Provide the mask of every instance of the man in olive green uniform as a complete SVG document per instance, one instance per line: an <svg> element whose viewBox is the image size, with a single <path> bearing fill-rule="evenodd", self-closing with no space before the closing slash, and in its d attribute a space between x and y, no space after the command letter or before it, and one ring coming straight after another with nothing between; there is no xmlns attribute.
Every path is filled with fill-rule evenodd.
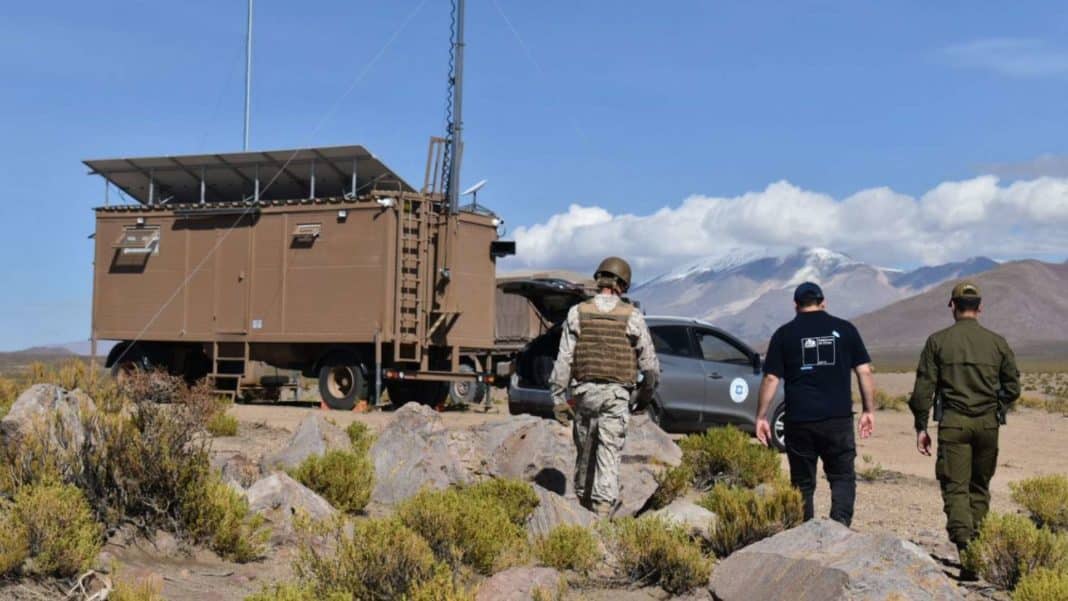
<svg viewBox="0 0 1068 601"><path fill-rule="evenodd" d="M981 296L977 285L964 281L953 288L950 304L956 324L929 336L920 358L914 389L909 405L914 415L918 451L931 456L931 438L927 432L929 414L936 401L935 414L939 420L936 473L941 486L949 538L961 550L969 544L988 511L990 499L989 484L995 472L998 453L998 434L1007 406L1019 396L1019 375L1013 353L1003 337L981 326L977 320L981 310Z"/></svg>
<svg viewBox="0 0 1068 601"><path fill-rule="evenodd" d="M640 311L620 296L629 288L631 277L630 266L620 258L610 257L601 263L594 275L600 292L593 298L571 308L563 327L559 349L550 382L555 414L562 423L573 417L573 436L577 449L574 484L576 494L582 504L602 517L610 517L620 496L619 467L630 411L640 412L651 398L659 377L659 365L648 328ZM639 369L643 377L635 406L631 406L631 394L638 385ZM569 388L574 400L574 410L568 403Z"/></svg>

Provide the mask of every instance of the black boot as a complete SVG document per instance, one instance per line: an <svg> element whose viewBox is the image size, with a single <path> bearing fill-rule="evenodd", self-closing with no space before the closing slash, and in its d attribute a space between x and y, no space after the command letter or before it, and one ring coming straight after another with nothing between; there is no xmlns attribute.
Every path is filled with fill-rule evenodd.
<svg viewBox="0 0 1068 601"><path fill-rule="evenodd" d="M964 556L968 545L957 545L958 552L958 556L961 566L959 578L959 581L964 582L973 582L978 581L978 577L976 573L965 566Z"/></svg>

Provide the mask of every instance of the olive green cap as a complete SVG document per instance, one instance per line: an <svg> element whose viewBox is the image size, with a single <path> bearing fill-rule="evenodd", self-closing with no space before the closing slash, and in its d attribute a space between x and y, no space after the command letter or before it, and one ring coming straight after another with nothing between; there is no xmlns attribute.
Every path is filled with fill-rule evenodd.
<svg viewBox="0 0 1068 601"><path fill-rule="evenodd" d="M981 294L977 285L969 281L961 281L953 289L951 293L950 302L957 299L970 298L981 299Z"/></svg>

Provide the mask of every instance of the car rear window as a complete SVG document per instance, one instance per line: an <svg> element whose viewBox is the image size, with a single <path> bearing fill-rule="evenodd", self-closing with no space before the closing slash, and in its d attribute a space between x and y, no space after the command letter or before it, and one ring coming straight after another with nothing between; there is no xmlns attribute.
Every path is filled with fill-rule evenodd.
<svg viewBox="0 0 1068 601"><path fill-rule="evenodd" d="M686 357L693 357L694 353L690 340L687 326L658 326L650 328L650 332L653 342L655 351L659 354L672 355Z"/></svg>

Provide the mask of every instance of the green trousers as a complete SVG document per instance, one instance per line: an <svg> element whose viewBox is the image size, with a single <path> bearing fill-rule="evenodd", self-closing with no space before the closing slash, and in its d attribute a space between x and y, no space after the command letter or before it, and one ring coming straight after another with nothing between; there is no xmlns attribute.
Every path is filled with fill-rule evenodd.
<svg viewBox="0 0 1068 601"><path fill-rule="evenodd" d="M995 420L992 424L989 419L976 418L969 420L955 420L952 426L939 426L936 471L941 487L950 540L958 546L966 546L975 535L980 524L988 513L990 502L989 484L995 472L998 454L998 439L999 431Z"/></svg>

